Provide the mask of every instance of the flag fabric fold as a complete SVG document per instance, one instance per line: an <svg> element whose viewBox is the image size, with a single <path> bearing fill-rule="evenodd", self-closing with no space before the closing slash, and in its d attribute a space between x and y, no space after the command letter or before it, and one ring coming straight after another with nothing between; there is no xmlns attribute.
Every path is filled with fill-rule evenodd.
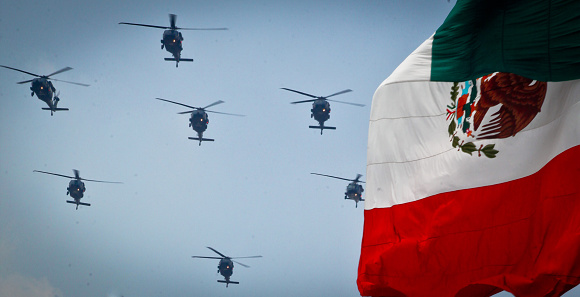
<svg viewBox="0 0 580 297"><path fill-rule="evenodd" d="M489 296L504 290L519 296L560 296L580 282L580 95L580 1L463 1L459 0L442 26L401 64L376 90L371 109L367 158L367 181L363 236L357 283L362 296Z"/></svg>

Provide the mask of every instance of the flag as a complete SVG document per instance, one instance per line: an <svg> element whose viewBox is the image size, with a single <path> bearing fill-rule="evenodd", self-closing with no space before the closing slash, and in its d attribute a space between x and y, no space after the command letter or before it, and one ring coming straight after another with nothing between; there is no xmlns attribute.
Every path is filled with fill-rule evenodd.
<svg viewBox="0 0 580 297"><path fill-rule="evenodd" d="M373 97L369 128L367 159L367 180L363 235L357 283L362 296L490 296L504 290L518 296L561 296L580 282L580 1L564 0L514 0L508 1L459 0L435 34L418 47L378 88Z"/></svg>

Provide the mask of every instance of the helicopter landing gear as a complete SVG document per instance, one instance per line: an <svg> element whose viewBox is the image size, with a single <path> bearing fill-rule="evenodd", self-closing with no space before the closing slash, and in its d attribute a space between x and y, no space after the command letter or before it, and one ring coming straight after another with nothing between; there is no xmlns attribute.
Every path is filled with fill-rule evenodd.
<svg viewBox="0 0 580 297"><path fill-rule="evenodd" d="M34 96L34 92L31 92L31 96Z"/></svg>

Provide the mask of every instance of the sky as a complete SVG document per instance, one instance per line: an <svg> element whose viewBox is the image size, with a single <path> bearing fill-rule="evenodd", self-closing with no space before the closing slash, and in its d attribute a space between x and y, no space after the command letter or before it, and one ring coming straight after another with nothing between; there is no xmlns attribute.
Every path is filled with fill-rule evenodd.
<svg viewBox="0 0 580 297"><path fill-rule="evenodd" d="M455 2L427 0L309 1L81 1L51 0L47 1L5 0L0 11L0 64L43 75L70 65L74 69L53 78L89 84L90 88L54 81L55 87L61 91L59 107L71 108L51 116L42 101L30 96L29 85L15 84L32 76L0 68L0 296L85 297L176 296L359 296L356 281L365 207L343 198L347 182L309 174L313 172L349 178L365 173L368 124L372 94L397 65L439 27ZM176 64L162 60L171 55L160 48L163 29L118 25L127 22L165 26L169 24L168 13L175 13L179 27L228 27L228 31L183 31L183 57L195 60ZM283 90L283 86L322 97L346 89L354 90L335 99L367 105L363 108L331 102L332 112L326 125L338 127L323 134L307 126L317 124L310 116L310 104L288 104L309 98ZM188 116L176 114L188 109L153 99L159 97L201 107L218 100L226 101L210 110L247 115L243 118L209 113L210 122L204 136L216 140L202 144L186 139L196 134L188 125ZM191 255L215 256L207 245L231 257L260 255L264 258L239 260L252 268L235 267L232 280L241 282L228 288L216 282L218 260L192 259ZM76 207L65 202L68 179L34 172L40 170L71 176L76 168L83 178L124 182L120 184L87 183L84 201L93 205ZM566 296L580 296L578 289Z"/></svg>

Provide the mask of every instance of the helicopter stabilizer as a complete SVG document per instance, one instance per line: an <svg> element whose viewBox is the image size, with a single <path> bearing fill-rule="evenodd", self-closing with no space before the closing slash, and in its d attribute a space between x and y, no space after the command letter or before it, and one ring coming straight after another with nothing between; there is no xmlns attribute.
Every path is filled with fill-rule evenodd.
<svg viewBox="0 0 580 297"><path fill-rule="evenodd" d="M336 130L336 127L326 126L309 126L309 128L318 129L325 129Z"/></svg>
<svg viewBox="0 0 580 297"><path fill-rule="evenodd" d="M193 140L198 140L199 142L200 147L202 142L203 141L212 141L213 143L214 139L204 138L192 137L188 137L188 139Z"/></svg>
<svg viewBox="0 0 580 297"><path fill-rule="evenodd" d="M67 111L70 109L66 108L53 108L55 109L47 108L42 108L42 110L57 111Z"/></svg>
<svg viewBox="0 0 580 297"><path fill-rule="evenodd" d="M225 283L227 288L228 284L239 284L239 282L234 281L218 280L216 281L220 283Z"/></svg>
<svg viewBox="0 0 580 297"><path fill-rule="evenodd" d="M90 206L92 205L88 203L78 202L78 205L89 206ZM69 200L68 200L65 202L73 204L77 204L77 202Z"/></svg>
<svg viewBox="0 0 580 297"><path fill-rule="evenodd" d="M326 126L309 126L309 128L316 129L320 129L321 131L321 136L322 134L324 129L335 130L336 130L336 127Z"/></svg>
<svg viewBox="0 0 580 297"><path fill-rule="evenodd" d="M193 59L181 58L180 57L179 62L185 61L183 62L193 62ZM176 61L176 59L174 58L164 58L166 62L167 61Z"/></svg>

